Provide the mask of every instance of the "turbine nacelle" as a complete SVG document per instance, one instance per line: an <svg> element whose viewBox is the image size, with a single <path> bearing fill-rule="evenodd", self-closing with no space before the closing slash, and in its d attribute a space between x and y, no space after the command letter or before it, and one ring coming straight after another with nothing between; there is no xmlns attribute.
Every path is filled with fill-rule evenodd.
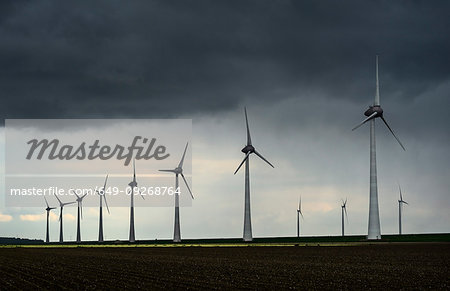
<svg viewBox="0 0 450 291"><path fill-rule="evenodd" d="M373 118L382 117L383 115L383 110L380 105L376 105L372 106L368 106L370 107L364 112L364 115L368 117L373 115L375 113L377 114L372 117Z"/></svg>
<svg viewBox="0 0 450 291"><path fill-rule="evenodd" d="M240 151L246 154L249 153L253 153L255 152L255 148L251 145L247 145Z"/></svg>

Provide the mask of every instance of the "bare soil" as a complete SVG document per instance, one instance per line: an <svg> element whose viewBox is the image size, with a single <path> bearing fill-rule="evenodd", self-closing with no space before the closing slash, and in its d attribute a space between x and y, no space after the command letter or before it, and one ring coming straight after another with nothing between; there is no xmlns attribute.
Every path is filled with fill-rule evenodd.
<svg viewBox="0 0 450 291"><path fill-rule="evenodd" d="M382 244L355 246L329 247L210 247L92 248L0 248L0 290L73 289L224 289L309 289L428 289L439 290L450 289L450 243L410 243L408 244Z"/></svg>

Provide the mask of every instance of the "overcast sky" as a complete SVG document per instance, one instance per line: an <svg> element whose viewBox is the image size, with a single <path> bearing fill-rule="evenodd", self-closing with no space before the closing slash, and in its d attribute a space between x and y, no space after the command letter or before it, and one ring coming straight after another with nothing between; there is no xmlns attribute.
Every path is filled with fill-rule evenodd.
<svg viewBox="0 0 450 291"><path fill-rule="evenodd" d="M244 172L232 175L244 155L240 151L245 142L244 105L248 110L253 145L276 167L271 168L256 158L251 159L252 220L254 236L287 236L295 234L297 198L302 195L304 218L301 231L305 235L334 235L340 233L340 199L348 196L349 234L367 234L369 186L369 129L367 125L352 133L351 128L364 118L363 112L373 101L375 90L375 55L379 54L380 68L381 102L386 118L407 149L403 151L384 126L377 121L377 151L381 233L397 233L398 182L402 187L408 206L404 207L404 233L450 232L450 152L450 117L446 109L450 104L450 26L448 1L259 1L82 1L4 1L0 3L0 106L1 122L8 118L187 118L193 120L192 152L192 180L195 199L191 208L181 208L181 231L184 238L211 237L241 237L243 228ZM0 215L0 236L45 238L44 208L6 208L1 198ZM173 229L173 208L137 208L136 215L136 239L171 238ZM105 239L128 238L128 208L115 208L105 219ZM94 240L97 236L98 209L90 208L85 211L83 238ZM65 237L75 239L75 209L67 209ZM57 239L57 219L51 223L51 239Z"/></svg>

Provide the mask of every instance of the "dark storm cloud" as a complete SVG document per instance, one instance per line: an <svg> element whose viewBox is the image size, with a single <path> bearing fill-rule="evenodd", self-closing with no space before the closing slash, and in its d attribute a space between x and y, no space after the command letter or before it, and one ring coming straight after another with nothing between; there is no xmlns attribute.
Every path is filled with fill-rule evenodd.
<svg viewBox="0 0 450 291"><path fill-rule="evenodd" d="M298 97L298 90L318 92L329 98L340 98L365 104L361 96L373 96L373 70L374 54L381 53L384 91L390 92L399 100L412 100L450 78L450 41L448 36L450 24L447 15L450 4L445 1L432 3L425 1L404 2L380 1L188 1L72 1L12 1L0 6L0 81L1 95L0 112L4 118L162 117L227 110L240 106L244 99L270 103L285 98Z"/></svg>

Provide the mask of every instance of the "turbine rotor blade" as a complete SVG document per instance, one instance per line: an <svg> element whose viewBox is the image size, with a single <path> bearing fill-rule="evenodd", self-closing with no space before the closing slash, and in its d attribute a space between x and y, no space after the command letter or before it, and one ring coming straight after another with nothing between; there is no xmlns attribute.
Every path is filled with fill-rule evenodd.
<svg viewBox="0 0 450 291"><path fill-rule="evenodd" d="M379 106L380 104L379 86L379 82L378 65L378 55L376 55L376 92L375 96L374 105Z"/></svg>
<svg viewBox="0 0 450 291"><path fill-rule="evenodd" d="M401 147L402 147L405 152L406 150L405 148L399 139L394 133L390 126L389 126L387 122L383 116L381 116L381 118L389 130L398 142Z"/></svg>
<svg viewBox="0 0 450 291"><path fill-rule="evenodd" d="M103 188L103 192L107 191L106 190L106 186L109 174L106 175L108 176L106 176Z"/></svg>
<svg viewBox="0 0 450 291"><path fill-rule="evenodd" d="M185 147L185 149L181 160L180 161L179 165L177 166L180 168L182 168L184 161L186 152L188 147L188 142Z"/></svg>
<svg viewBox="0 0 450 291"><path fill-rule="evenodd" d="M185 178L183 173L181 173L181 175L185 183L190 194L192 198L193 200L194 198L193 193L191 191Z"/></svg>
<svg viewBox="0 0 450 291"><path fill-rule="evenodd" d="M73 189L71 191L79 200L80 197L80 195L79 197Z"/></svg>
<svg viewBox="0 0 450 291"><path fill-rule="evenodd" d="M247 145L252 145L250 132L249 127L247 113L246 107L244 107L245 116L246 120L247 136Z"/></svg>
<svg viewBox="0 0 450 291"><path fill-rule="evenodd" d="M157 170L163 172L167 172L176 173L176 171L174 170Z"/></svg>
<svg viewBox="0 0 450 291"><path fill-rule="evenodd" d="M44 197L45 201L48 209L49 208L50 208L46 198L45 199L45 195Z"/></svg>
<svg viewBox="0 0 450 291"><path fill-rule="evenodd" d="M106 196L106 194L103 194L103 198L105 202L106 207L107 207L108 214L110 214L110 212L107 201Z"/></svg>
<svg viewBox="0 0 450 291"><path fill-rule="evenodd" d="M259 153L255 150L254 153L268 164L273 168L275 167L266 159Z"/></svg>
<svg viewBox="0 0 450 291"><path fill-rule="evenodd" d="M234 173L235 174L236 174L244 163L248 158L251 153L252 152L248 152L240 164L237 169Z"/></svg>
<svg viewBox="0 0 450 291"><path fill-rule="evenodd" d="M57 195L54 196L56 197L60 204L61 206L62 203L60 199L59 199Z"/></svg>
<svg viewBox="0 0 450 291"><path fill-rule="evenodd" d="M352 129L353 132L355 130L364 124L368 121L374 118L377 113L378 112L375 112L372 114L364 120L359 124Z"/></svg>
<svg viewBox="0 0 450 291"><path fill-rule="evenodd" d="M400 185L398 185L399 189L400 197L400 201L403 201L401 188Z"/></svg>
<svg viewBox="0 0 450 291"><path fill-rule="evenodd" d="M83 219L83 211L82 202L80 202L80 209L81 219Z"/></svg>

